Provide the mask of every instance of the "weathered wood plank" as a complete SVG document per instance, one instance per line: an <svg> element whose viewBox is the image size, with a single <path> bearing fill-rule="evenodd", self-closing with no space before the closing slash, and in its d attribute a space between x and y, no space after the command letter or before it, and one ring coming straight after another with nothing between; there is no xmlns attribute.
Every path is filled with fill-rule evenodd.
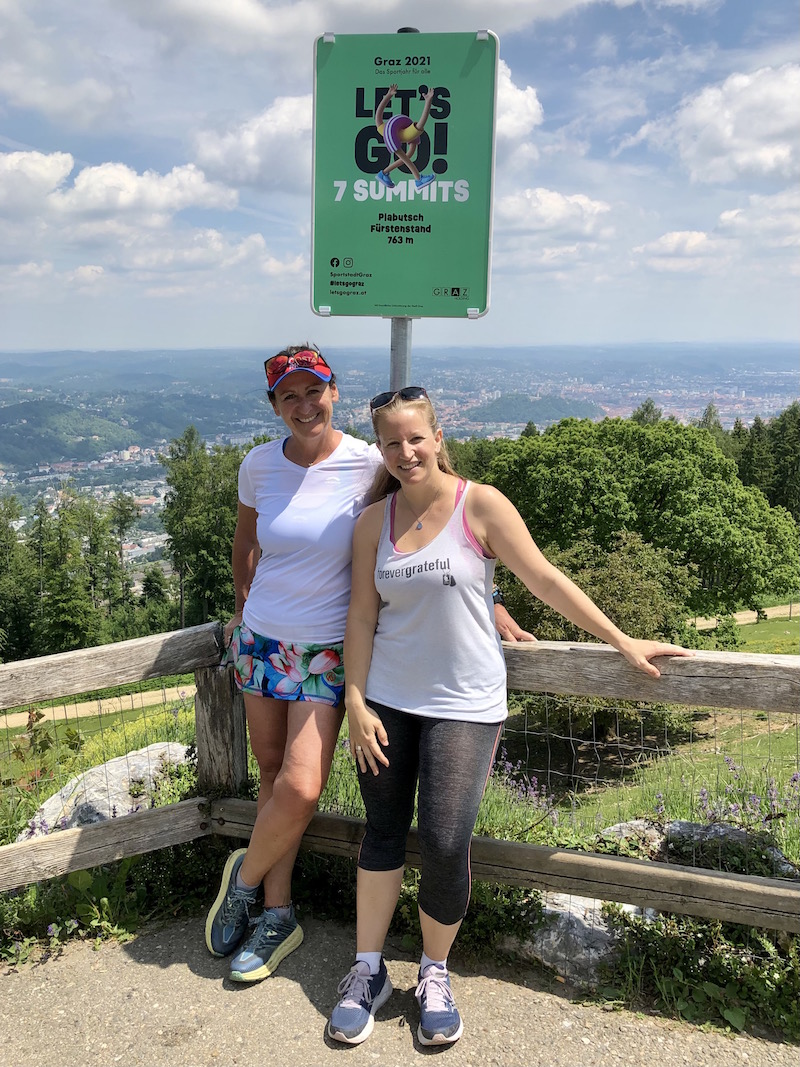
<svg viewBox="0 0 800 1067"><path fill-rule="evenodd" d="M243 697L235 686L232 666L222 670L215 667L195 670L196 689L195 704L198 786L201 792L236 796L247 782L247 727Z"/></svg>
<svg viewBox="0 0 800 1067"><path fill-rule="evenodd" d="M654 680L633 668L611 647L589 643L541 642L504 645L510 689L661 702L794 713L800 711L800 656L698 651L690 660L666 657L657 662L663 676ZM28 702L58 698L93 689L101 678L109 686L214 666L220 662L223 647L220 623L214 623L114 644L0 665L0 710Z"/></svg>
<svg viewBox="0 0 800 1067"><path fill-rule="evenodd" d="M201 667L212 666L220 662L223 648L222 629L217 621L204 625L117 643L32 659L0 664L0 710L26 703L59 698L96 689L174 674L186 673Z"/></svg>
<svg viewBox="0 0 800 1067"><path fill-rule="evenodd" d="M484 837L472 837L471 867L474 878L507 884L527 886L678 913L800 933L800 882L738 875L676 865L498 840ZM364 821L317 812L303 837L302 848L320 853L356 857L364 830ZM257 808L253 801L225 799L211 802L210 822L214 833L244 839L250 836ZM408 839L406 863L419 868L420 860L416 832L413 828Z"/></svg>
<svg viewBox="0 0 800 1067"><path fill-rule="evenodd" d="M699 651L691 658L661 657L656 662L662 677L654 679L635 669L612 647L597 643L543 642L504 644L509 689L704 706L794 713L800 712L800 656Z"/></svg>
<svg viewBox="0 0 800 1067"><path fill-rule="evenodd" d="M81 828L58 831L46 836L0 847L0 891L5 891L50 878L196 839L211 832L207 811L207 801L203 798L196 798L160 808L153 809Z"/></svg>

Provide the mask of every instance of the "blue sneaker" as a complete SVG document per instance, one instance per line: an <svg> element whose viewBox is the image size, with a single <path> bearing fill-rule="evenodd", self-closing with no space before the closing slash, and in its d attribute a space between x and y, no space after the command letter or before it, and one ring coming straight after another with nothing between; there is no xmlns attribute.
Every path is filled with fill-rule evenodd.
<svg viewBox="0 0 800 1067"><path fill-rule="evenodd" d="M351 1044L358 1044L367 1039L374 1027L374 1014L387 1001L393 989L382 957L377 975L370 975L369 967L364 961L356 961L336 990L342 996L331 1015L327 1030L328 1034L332 1039Z"/></svg>
<svg viewBox="0 0 800 1067"><path fill-rule="evenodd" d="M241 889L236 886L236 878L246 852L245 847L231 853L224 867L219 892L208 914L205 927L205 939L208 950L215 956L222 957L229 955L238 947L246 932L250 921L249 906L256 902L260 887L249 889Z"/></svg>
<svg viewBox="0 0 800 1067"><path fill-rule="evenodd" d="M389 189L395 189L395 184L384 171L379 171L377 175L378 180L385 186Z"/></svg>
<svg viewBox="0 0 800 1067"><path fill-rule="evenodd" d="M418 191L429 185L435 180L435 175L421 175L415 182L415 186Z"/></svg>
<svg viewBox="0 0 800 1067"><path fill-rule="evenodd" d="M264 909L254 924L253 929L240 951L232 960L230 978L238 982L251 982L260 980L272 974L282 960L302 943L304 935L297 921L293 906L291 906L287 919L282 919L274 909Z"/></svg>
<svg viewBox="0 0 800 1067"><path fill-rule="evenodd" d="M424 975L420 971L419 982L415 994L420 1006L420 1021L417 1032L418 1039L422 1045L443 1044L454 1042L459 1039L463 1032L463 1023L454 1002L447 971L430 964L425 970Z"/></svg>

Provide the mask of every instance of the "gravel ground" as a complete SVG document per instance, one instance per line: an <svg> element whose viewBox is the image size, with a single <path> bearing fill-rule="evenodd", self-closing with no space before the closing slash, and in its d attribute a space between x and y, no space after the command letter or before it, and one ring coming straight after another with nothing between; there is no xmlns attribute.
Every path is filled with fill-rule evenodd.
<svg viewBox="0 0 800 1067"><path fill-rule="evenodd" d="M96 950L82 943L68 945L60 957L0 974L0 1067L173 1067L219 1065L242 1067L324 1067L335 1063L395 1067L425 1056L446 1056L447 1067L666 1067L797 1066L798 1047L755 1036L731 1036L659 1018L577 1003L570 990L526 965L493 963L478 970L451 962L453 989L466 1025L462 1039L452 1047L425 1048L416 1041L416 959L395 945L387 949L387 964L395 992L377 1015L374 1033L363 1045L352 1047L331 1042L325 1035L326 1017L336 998L336 985L351 964L354 930L312 920L305 923L305 944L282 963L276 975L254 986L241 987L227 980L228 961L212 958L205 950L201 917L150 929L128 944L107 943Z"/></svg>

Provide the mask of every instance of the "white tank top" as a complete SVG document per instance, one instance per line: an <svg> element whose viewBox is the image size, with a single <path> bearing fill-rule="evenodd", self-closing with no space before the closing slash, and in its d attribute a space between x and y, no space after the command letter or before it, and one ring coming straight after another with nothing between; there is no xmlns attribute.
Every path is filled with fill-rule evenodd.
<svg viewBox="0 0 800 1067"><path fill-rule="evenodd" d="M500 637L495 628L492 594L495 559L486 557L467 525L464 509L467 487L460 484L454 512L444 529L425 548L405 553L394 548L393 527L396 493L387 498L376 558L375 581L381 601L366 689L366 699L420 716L498 723L507 717L505 662Z"/></svg>

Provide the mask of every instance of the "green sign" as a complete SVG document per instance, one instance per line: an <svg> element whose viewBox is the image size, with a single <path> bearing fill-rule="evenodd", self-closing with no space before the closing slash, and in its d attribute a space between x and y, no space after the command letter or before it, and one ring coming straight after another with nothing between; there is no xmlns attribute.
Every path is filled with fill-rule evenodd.
<svg viewBox="0 0 800 1067"><path fill-rule="evenodd" d="M488 311L495 104L498 40L490 31L472 33L353 35L326 34L315 41L312 309L321 315L472 318Z"/></svg>

